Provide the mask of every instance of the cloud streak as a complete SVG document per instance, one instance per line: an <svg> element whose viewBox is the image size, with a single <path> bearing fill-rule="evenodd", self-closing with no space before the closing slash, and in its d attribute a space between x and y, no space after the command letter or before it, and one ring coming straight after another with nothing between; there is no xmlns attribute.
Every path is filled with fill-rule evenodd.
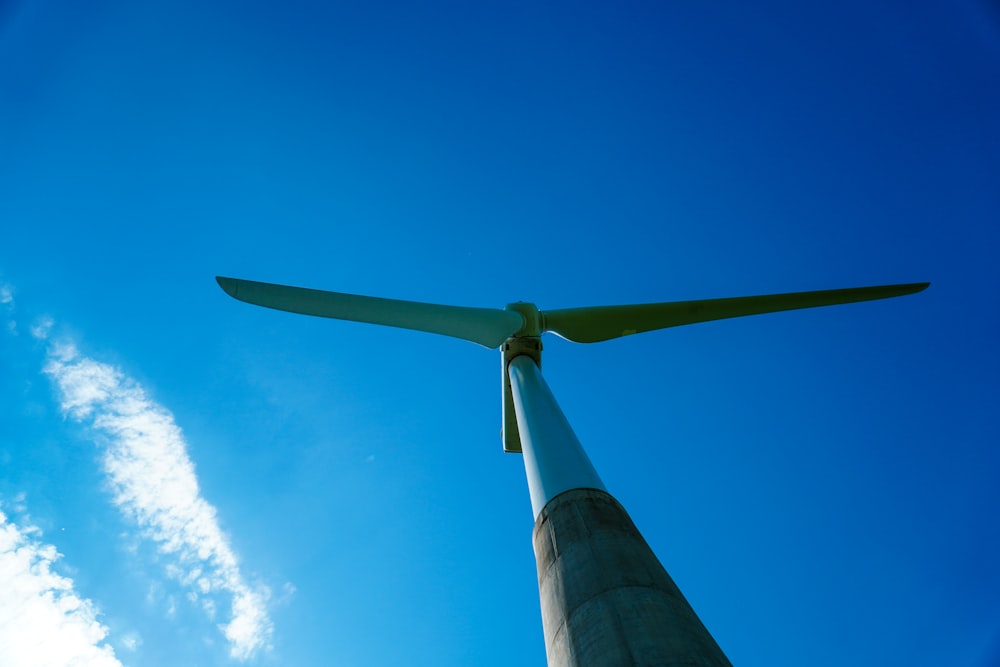
<svg viewBox="0 0 1000 667"><path fill-rule="evenodd" d="M118 369L81 355L71 342L51 344L43 371L55 381L63 413L99 432L103 451L102 464L113 494L113 502L170 561L166 571L188 589L188 598L200 601L209 616L215 618L216 598L222 595L231 599L230 619L219 626L229 643L231 656L244 661L269 644L273 628L267 612L267 589L251 587L241 572L237 558L219 524L215 508L202 497L183 434L169 410L149 399L142 387Z"/></svg>
<svg viewBox="0 0 1000 667"><path fill-rule="evenodd" d="M13 316L15 305L13 294L13 288L8 284L4 283L0 283L0 305L6 313L6 321L8 332L15 335L17 334L17 326Z"/></svg>
<svg viewBox="0 0 1000 667"><path fill-rule="evenodd" d="M60 556L53 545L40 542L34 537L41 531L31 526L21 527L9 521L4 513L0 512L0 633L0 665L15 667L42 665L54 667L70 667L81 665L92 667L122 667L112 648L104 642L109 630L97 620L98 613L92 602L76 595L72 580L52 571L53 564Z"/></svg>

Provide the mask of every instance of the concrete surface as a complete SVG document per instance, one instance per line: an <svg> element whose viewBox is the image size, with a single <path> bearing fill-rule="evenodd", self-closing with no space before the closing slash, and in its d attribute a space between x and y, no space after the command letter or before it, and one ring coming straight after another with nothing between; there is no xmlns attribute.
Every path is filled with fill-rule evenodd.
<svg viewBox="0 0 1000 667"><path fill-rule="evenodd" d="M552 498L537 517L533 534L548 667L584 667L665 666L732 667L730 663L631 521L625 509L608 493L595 489L574 489Z"/></svg>

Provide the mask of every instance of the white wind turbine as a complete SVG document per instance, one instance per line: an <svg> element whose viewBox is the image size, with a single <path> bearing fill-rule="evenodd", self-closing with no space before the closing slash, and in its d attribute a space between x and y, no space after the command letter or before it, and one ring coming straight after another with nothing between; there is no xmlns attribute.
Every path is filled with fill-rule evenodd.
<svg viewBox="0 0 1000 667"><path fill-rule="evenodd" d="M675 326L734 317L887 298L920 292L930 283L919 283L705 300L540 311L533 303L516 302L502 310L438 305L347 294L222 277L216 280L230 296L248 303L296 313L384 325L446 335L501 349L503 451L523 453L535 525L533 535L547 657L550 666L600 667L671 665L726 666L730 663L646 543L621 505L607 492L540 372L543 333L550 332L570 341L589 343Z"/></svg>

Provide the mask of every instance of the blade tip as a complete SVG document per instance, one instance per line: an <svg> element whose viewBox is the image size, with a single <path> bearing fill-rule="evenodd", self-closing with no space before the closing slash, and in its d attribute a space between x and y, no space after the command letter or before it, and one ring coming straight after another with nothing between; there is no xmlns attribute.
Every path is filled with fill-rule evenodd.
<svg viewBox="0 0 1000 667"><path fill-rule="evenodd" d="M216 276L215 279L219 286L229 295L234 298L237 298L238 284L238 280L231 278L220 276Z"/></svg>

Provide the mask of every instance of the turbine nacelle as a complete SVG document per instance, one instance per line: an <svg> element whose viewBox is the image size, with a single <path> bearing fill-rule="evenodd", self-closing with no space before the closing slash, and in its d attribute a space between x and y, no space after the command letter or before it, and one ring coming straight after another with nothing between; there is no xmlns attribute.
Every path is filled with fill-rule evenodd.
<svg viewBox="0 0 1000 667"><path fill-rule="evenodd" d="M507 339L501 346L502 426L501 435L504 453L520 453L522 449L514 402L508 369L511 361L516 357L524 355L532 358L536 365L541 369L541 354L543 347L540 335L516 335ZM529 306L534 308L533 304L511 304ZM534 313L539 314L536 307Z"/></svg>
<svg viewBox="0 0 1000 667"><path fill-rule="evenodd" d="M541 354L543 347L540 336L545 332L544 316L534 303L520 301L505 305L504 311L518 313L523 319L523 324L511 337L507 338L501 346L502 427L501 432L504 453L522 453L522 448L508 369L511 360L518 356L525 355L531 357L537 366L541 369Z"/></svg>

